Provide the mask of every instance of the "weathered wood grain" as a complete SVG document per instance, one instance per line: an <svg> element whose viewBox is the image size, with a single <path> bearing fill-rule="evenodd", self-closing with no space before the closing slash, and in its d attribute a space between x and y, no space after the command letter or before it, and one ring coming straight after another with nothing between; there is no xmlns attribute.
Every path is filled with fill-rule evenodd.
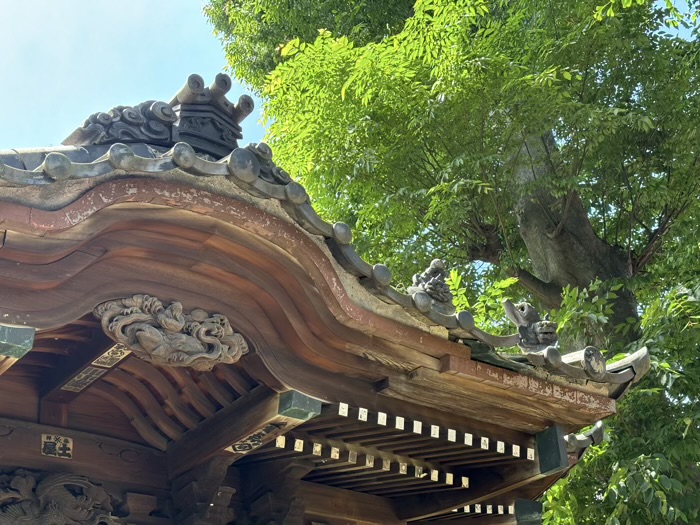
<svg viewBox="0 0 700 525"><path fill-rule="evenodd" d="M305 500L307 516L318 518L336 519L340 518L353 522L357 525L405 525L405 521L400 520L396 515L389 499L337 488L329 487L313 483L301 482L299 494Z"/></svg>
<svg viewBox="0 0 700 525"><path fill-rule="evenodd" d="M74 472L104 482L116 482L125 488L135 490L142 488L165 490L168 486L165 467L165 454L155 449L120 440L94 434L15 420L0 418L0 464L7 467L14 466L40 470ZM41 454L41 434L56 434L72 438L74 443L72 459L49 458Z"/></svg>
<svg viewBox="0 0 700 525"><path fill-rule="evenodd" d="M240 458L249 451L273 440L279 435L288 431L320 413L321 403L294 392L279 394L263 386L259 386L218 412L195 429L189 431L167 447L169 477L176 477L230 446L234 443L233 454ZM251 444L252 449L238 448L234 445L249 440L255 435L255 443Z"/></svg>

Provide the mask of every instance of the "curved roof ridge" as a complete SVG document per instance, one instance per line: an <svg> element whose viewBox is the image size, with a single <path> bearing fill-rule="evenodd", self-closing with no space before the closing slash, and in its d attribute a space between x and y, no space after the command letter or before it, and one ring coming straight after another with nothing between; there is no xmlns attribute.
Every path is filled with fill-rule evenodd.
<svg viewBox="0 0 700 525"><path fill-rule="evenodd" d="M487 347L487 351L472 354L476 359L516 371L531 367L541 368L552 374L583 381L610 385L620 395L649 369L649 352L643 349L609 368L598 350L593 347L563 355L556 339L556 326L541 320L529 304L529 310L520 312L521 305L504 304L507 313L518 329L516 333L505 336L491 334L475 326L474 317L468 310L456 312L445 279L446 272L443 261L435 260L425 272L414 276L413 285L404 294L392 286L393 276L388 266L365 262L352 246L352 229L343 222L327 223L314 211L306 190L272 161L272 150L264 143L239 148L236 139L242 137L235 127L252 109L252 99L241 97L237 106L224 98L231 82L228 76L219 74L211 87L205 87L199 75L192 75L170 103L149 101L132 108L119 106L110 112L93 115L64 142L70 147L5 152L0 154L0 196L3 187L43 187L77 180L96 179L102 181L126 175L155 177L176 173L201 179L225 179L253 197L276 200L290 217L309 234L322 237L338 263L368 290L385 302L401 306L414 317L425 319L444 328L453 340L478 341ZM517 346L522 350L523 356L511 357L496 354L495 348ZM219 152L226 144L220 140L227 132L230 146L221 160L215 160L209 154ZM164 130L166 124L172 125L166 134L158 135L153 144L144 142ZM119 138L126 138L135 144L124 144ZM179 136L186 141L174 142ZM224 123L230 127L222 131Z"/></svg>

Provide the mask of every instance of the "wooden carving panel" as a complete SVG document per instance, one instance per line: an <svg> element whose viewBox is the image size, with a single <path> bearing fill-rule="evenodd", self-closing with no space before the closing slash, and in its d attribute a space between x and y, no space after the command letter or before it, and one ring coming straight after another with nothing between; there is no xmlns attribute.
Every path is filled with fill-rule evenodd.
<svg viewBox="0 0 700 525"><path fill-rule="evenodd" d="M104 303L95 308L94 315L101 320L103 329L107 335L122 344L140 358L161 365L191 367L197 370L208 371L218 363L231 364L237 362L241 356L248 352L248 346L242 335L232 330L228 318L220 314L211 315L199 308L185 314L181 303L174 302L166 307L158 298L141 294L130 297Z"/></svg>
<svg viewBox="0 0 700 525"><path fill-rule="evenodd" d="M84 525L118 525L122 522L112 514L113 510L112 498L101 486L94 484L85 477L68 473L53 474L39 473L21 469L0 474L0 525L16 525L20 523L30 525L48 525L61 524Z"/></svg>

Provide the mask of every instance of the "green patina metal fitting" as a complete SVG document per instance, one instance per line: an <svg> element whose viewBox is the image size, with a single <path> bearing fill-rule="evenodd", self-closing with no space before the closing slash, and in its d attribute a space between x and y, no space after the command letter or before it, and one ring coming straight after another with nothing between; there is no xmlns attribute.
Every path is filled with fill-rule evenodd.
<svg viewBox="0 0 700 525"><path fill-rule="evenodd" d="M515 511L516 523L519 525L542 525L542 505L540 502L521 499L517 499L515 502Z"/></svg>
<svg viewBox="0 0 700 525"><path fill-rule="evenodd" d="M32 349L35 335L35 328L29 327L21 327L4 325L0 325L0 356L8 357L18 359L22 357Z"/></svg>
<svg viewBox="0 0 700 525"><path fill-rule="evenodd" d="M558 472L568 468L567 446L564 437L565 433L562 427L557 424L540 432L536 436L536 444L540 467L541 474L550 474Z"/></svg>
<svg viewBox="0 0 700 525"><path fill-rule="evenodd" d="M284 416L300 420L308 420L320 414L321 413L322 403L318 400L307 396L296 391L289 391L281 394L279 405L278 414Z"/></svg>

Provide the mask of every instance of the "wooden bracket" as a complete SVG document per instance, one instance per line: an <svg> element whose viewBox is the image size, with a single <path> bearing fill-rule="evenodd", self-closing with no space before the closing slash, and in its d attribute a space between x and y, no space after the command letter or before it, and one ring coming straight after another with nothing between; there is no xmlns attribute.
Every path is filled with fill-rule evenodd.
<svg viewBox="0 0 700 525"><path fill-rule="evenodd" d="M229 507L233 494L237 491L233 488L223 485L228 469L234 460L231 456L216 456L172 481L172 496L176 525L226 525L234 519L234 511Z"/></svg>
<svg viewBox="0 0 700 525"><path fill-rule="evenodd" d="M558 425L554 425L536 434L536 446L541 475L549 475L566 470L569 466L567 448L567 443L565 439L565 432L562 427Z"/></svg>
<svg viewBox="0 0 700 525"><path fill-rule="evenodd" d="M515 500L515 516L517 525L542 525L542 503L535 501L520 499Z"/></svg>
<svg viewBox="0 0 700 525"><path fill-rule="evenodd" d="M306 507L304 498L300 493L301 479L312 470L314 466L312 462L303 460L279 460L249 467L242 469L242 479L245 484L248 495L247 505L249 521L252 525L303 525Z"/></svg>
<svg viewBox="0 0 700 525"><path fill-rule="evenodd" d="M321 413L321 402L295 391L291 391L279 394L263 386L259 386L221 410L194 429L187 432L178 440L170 443L167 449L169 475L172 479L193 468L212 456L219 454L225 449L231 453L234 461Z"/></svg>

